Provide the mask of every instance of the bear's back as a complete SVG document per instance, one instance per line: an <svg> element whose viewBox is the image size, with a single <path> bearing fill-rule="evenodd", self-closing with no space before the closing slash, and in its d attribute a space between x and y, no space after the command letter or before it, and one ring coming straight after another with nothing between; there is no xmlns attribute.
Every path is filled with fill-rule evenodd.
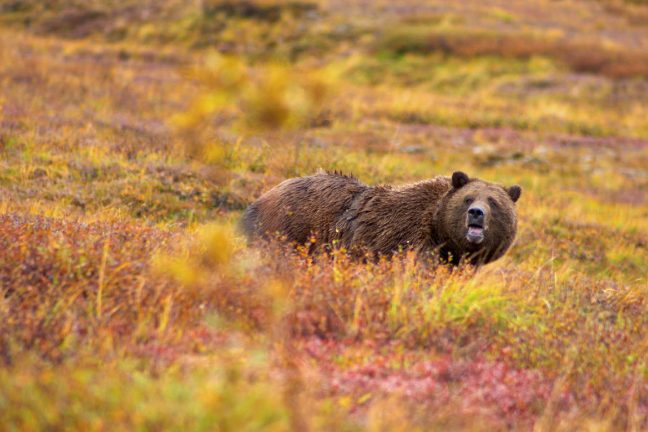
<svg viewBox="0 0 648 432"><path fill-rule="evenodd" d="M369 188L355 178L337 173L330 173L321 171L313 175L289 179L283 182L264 194L245 211L243 218L243 227L248 237L261 236L285 235L290 242L307 243L313 234L318 243L330 243L331 228L337 220L351 204L355 196Z"/></svg>

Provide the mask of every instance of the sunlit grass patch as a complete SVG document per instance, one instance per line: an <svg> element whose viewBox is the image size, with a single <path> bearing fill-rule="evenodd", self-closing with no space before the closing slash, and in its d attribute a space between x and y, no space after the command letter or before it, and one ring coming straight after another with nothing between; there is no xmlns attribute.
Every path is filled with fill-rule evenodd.
<svg viewBox="0 0 648 432"><path fill-rule="evenodd" d="M427 26L396 25L386 31L376 44L376 50L390 52L398 54L417 53L421 54L434 52L465 57L470 57L496 55L507 58L519 58L524 59L536 56L543 56L556 59L575 71L597 73L613 77L645 76L648 71L648 58L640 51L611 49L602 44L568 39L549 33L497 31L459 27L438 28Z"/></svg>
<svg viewBox="0 0 648 432"><path fill-rule="evenodd" d="M579 194L572 194L566 191L566 196L568 200L563 210L562 216L579 223L590 223L603 225L612 227L626 233L644 236L648 235L647 222L645 211L642 207L620 206L609 203L605 203L595 199Z"/></svg>
<svg viewBox="0 0 648 432"><path fill-rule="evenodd" d="M442 286L438 293L433 294L425 307L425 314L432 318L432 322L444 323L444 322L474 325L482 325L486 321L490 321L497 326L506 322L508 318L506 308L507 298L501 286L495 281L489 281L485 278L477 278L464 283L459 283L452 281Z"/></svg>
<svg viewBox="0 0 648 432"><path fill-rule="evenodd" d="M446 58L438 54L432 54L427 56L416 55L367 57L353 69L351 77L360 83L375 84L386 84L406 87L419 85L425 88L456 95L468 95L474 92L482 92L513 79L517 79L521 76L542 76L559 71L551 62L541 58L532 58L527 60L504 59L489 56L464 59L454 57Z"/></svg>
<svg viewBox="0 0 648 432"><path fill-rule="evenodd" d="M611 266L617 271L634 275L648 275L648 254L646 251L646 246L640 247L632 245L618 244L606 250L606 257ZM642 280L648 280L645 276ZM640 277L638 281L642 281Z"/></svg>
<svg viewBox="0 0 648 432"><path fill-rule="evenodd" d="M366 115L380 119L386 119L405 124L427 124L458 128L478 129L483 128L509 128L540 132L547 131L580 135L598 136L602 137L615 136L621 133L635 137L645 137L645 124L624 111L573 101L565 101L563 97L543 96L526 101L522 106L518 100L499 92L495 86L478 92L470 92L458 98L445 92L433 91L421 87L415 90L398 88L383 85L372 89L374 96L370 101L359 101L355 108Z"/></svg>

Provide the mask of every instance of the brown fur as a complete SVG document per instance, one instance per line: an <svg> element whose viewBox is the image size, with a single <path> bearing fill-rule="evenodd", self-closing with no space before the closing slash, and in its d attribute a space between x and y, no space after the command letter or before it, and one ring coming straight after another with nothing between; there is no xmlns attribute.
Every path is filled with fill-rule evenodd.
<svg viewBox="0 0 648 432"><path fill-rule="evenodd" d="M412 249L425 254L436 252L444 259L456 265L465 256L474 264L490 262L502 256L513 242L516 232L516 216L514 203L519 197L520 189L517 185L506 190L501 186L468 177L459 171L452 178L443 176L399 187L365 185L355 178L335 173L319 172L311 176L288 179L269 191L248 207L243 216L242 227L249 238L281 235L291 242L308 245L313 238L317 241L311 244L324 248L343 247L355 255L362 255L366 252L388 256L401 249ZM465 240L467 227L466 216L468 205L465 198L471 198L486 210L485 240L477 246Z"/></svg>

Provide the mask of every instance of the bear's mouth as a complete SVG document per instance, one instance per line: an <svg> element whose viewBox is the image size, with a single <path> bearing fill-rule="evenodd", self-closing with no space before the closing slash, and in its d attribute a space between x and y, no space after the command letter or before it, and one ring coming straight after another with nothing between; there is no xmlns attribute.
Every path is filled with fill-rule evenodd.
<svg viewBox="0 0 648 432"><path fill-rule="evenodd" d="M475 223L470 223L468 227L466 238L470 243L476 244L480 244L484 239L484 228L482 225Z"/></svg>

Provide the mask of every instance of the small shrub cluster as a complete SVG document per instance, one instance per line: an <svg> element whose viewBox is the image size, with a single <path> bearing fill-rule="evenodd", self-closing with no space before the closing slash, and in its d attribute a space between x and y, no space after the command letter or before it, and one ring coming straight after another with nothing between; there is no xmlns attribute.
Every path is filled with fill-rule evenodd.
<svg viewBox="0 0 648 432"><path fill-rule="evenodd" d="M173 234L152 228L127 225L117 222L109 223L88 223L4 213L0 218L0 243L3 253L0 259L0 280L3 296L1 315L4 329L0 337L1 357L6 365L14 364L24 353L38 353L38 356L53 362L60 362L81 350L90 349L112 348L115 344L123 347L131 341L146 340L150 332L163 331L170 318L170 305L178 295L163 281L153 281L146 275L147 263L151 254L158 248L166 248L173 239ZM166 310L156 308L159 304L168 305Z"/></svg>

